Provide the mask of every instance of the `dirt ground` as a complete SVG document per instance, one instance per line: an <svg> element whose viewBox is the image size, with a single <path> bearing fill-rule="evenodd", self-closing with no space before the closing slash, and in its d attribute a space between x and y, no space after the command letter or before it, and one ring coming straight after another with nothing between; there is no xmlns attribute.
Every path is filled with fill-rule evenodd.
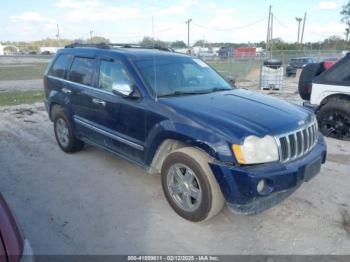
<svg viewBox="0 0 350 262"><path fill-rule="evenodd" d="M350 154L350 143L328 139L328 161L323 167L321 173L311 181L305 184L289 198L277 206L256 216L247 216L234 214L227 208L212 220L196 224L185 221L171 210L163 195L159 176L149 175L137 167L108 153L89 147L77 154L65 154L56 146L52 127L42 103L32 105L0 108L0 189L12 208L26 236L31 242L36 254L218 254L350 254L350 176L349 172Z"/></svg>

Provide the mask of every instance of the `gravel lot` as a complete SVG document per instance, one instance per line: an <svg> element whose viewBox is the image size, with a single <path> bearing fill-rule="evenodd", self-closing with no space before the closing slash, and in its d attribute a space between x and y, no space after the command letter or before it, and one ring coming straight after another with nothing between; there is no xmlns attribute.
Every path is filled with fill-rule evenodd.
<svg viewBox="0 0 350 262"><path fill-rule="evenodd" d="M7 199L32 246L37 254L187 254L350 254L350 193L349 189L350 181L349 167L350 143L327 139L329 149L328 162L323 166L321 174L302 186L296 193L279 205L257 216L248 216L233 214L227 209L210 221L195 224L185 221L173 212L163 196L159 176L148 175L142 170L108 153L89 147L81 152L69 155L62 152L55 143L52 126L42 104L0 108L0 190Z"/></svg>

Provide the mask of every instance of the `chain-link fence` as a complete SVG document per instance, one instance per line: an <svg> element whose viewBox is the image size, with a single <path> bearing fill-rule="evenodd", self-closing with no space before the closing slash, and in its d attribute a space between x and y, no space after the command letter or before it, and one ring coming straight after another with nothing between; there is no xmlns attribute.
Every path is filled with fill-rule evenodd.
<svg viewBox="0 0 350 262"><path fill-rule="evenodd" d="M296 101L299 99L298 92L298 72L295 76L289 77L285 76L286 68L292 59L301 58L312 58L313 61L317 62L321 62L329 59L334 60L340 59L344 55L342 51L338 50L311 50L307 51L291 50L284 50L280 51L275 51L267 53L253 55L251 54L239 54L239 56L220 57L216 56L208 57L200 57L216 69L222 76L231 76L235 78L238 86L241 87L254 90L260 90L262 66L265 60L272 59L281 60L284 76L281 85L282 92L270 91L276 95L288 100Z"/></svg>

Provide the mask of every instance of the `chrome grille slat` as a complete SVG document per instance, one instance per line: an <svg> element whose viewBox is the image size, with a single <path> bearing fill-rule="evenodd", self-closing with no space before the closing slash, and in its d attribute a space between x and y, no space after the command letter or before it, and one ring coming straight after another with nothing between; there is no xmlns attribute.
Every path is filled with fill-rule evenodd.
<svg viewBox="0 0 350 262"><path fill-rule="evenodd" d="M291 157L291 152L290 143L289 136L286 136L286 140L287 144L286 142L287 150L287 162Z"/></svg>
<svg viewBox="0 0 350 262"><path fill-rule="evenodd" d="M294 160L308 153L315 145L317 143L318 131L316 120L302 128L286 134L281 135L276 137L277 143L279 148L278 149L280 156L280 161L284 163L290 161Z"/></svg>
<svg viewBox="0 0 350 262"><path fill-rule="evenodd" d="M301 135L301 146L302 144L301 149L301 155L302 155L305 149L304 142L305 141L304 138L304 134L303 130L300 131Z"/></svg>

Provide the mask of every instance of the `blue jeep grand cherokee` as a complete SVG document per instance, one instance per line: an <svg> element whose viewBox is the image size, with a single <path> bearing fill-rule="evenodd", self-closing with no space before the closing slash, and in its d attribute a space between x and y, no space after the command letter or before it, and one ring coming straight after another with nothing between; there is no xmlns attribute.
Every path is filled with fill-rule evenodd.
<svg viewBox="0 0 350 262"><path fill-rule="evenodd" d="M69 153L81 150L85 143L107 150L139 165L151 173L160 173L163 190L168 202L179 215L191 221L200 221L208 219L218 213L226 202L231 209L247 214L260 212L276 204L296 190L303 182L308 181L320 171L321 164L325 162L326 148L323 138L319 133L314 114L304 108L270 97L232 87L208 65L196 58L163 50L128 45L102 44L93 46L73 44L59 51L45 72L44 80L46 109L53 123L57 143L62 150Z"/></svg>

